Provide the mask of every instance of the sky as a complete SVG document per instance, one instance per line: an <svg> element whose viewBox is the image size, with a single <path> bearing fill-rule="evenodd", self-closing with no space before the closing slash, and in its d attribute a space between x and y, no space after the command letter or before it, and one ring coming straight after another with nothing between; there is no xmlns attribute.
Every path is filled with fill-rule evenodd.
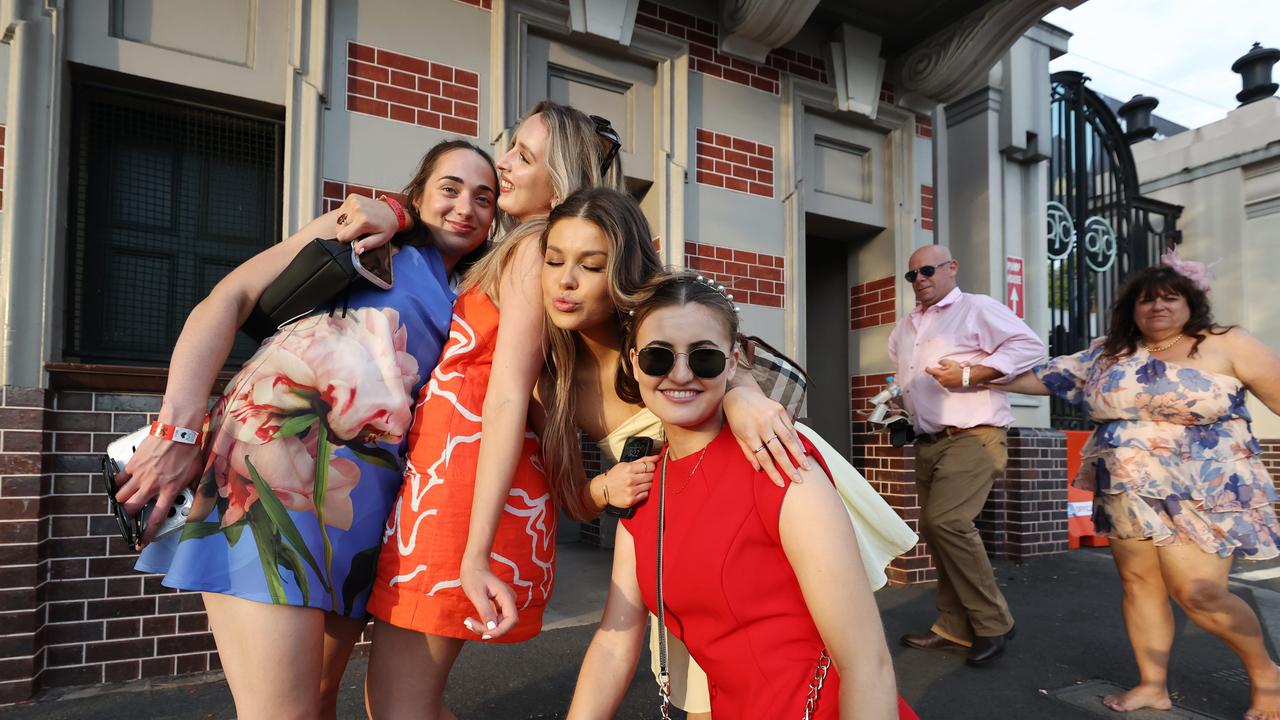
<svg viewBox="0 0 1280 720"><path fill-rule="evenodd" d="M1192 129L1219 120L1239 104L1234 95L1241 90L1241 77L1229 69L1234 61L1247 52L1255 41L1265 47L1280 47L1280 0L1088 0L1073 10L1058 8L1044 19L1073 33L1068 54L1051 62L1050 71L1079 70L1091 78L1090 88L1124 101L1139 93L1159 98L1160 103L1154 113ZM1273 70L1273 81L1280 82L1280 64Z"/></svg>

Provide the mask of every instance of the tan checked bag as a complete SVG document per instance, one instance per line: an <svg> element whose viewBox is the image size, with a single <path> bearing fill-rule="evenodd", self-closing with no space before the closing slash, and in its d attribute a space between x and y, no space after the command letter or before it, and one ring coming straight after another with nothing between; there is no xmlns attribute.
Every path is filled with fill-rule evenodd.
<svg viewBox="0 0 1280 720"><path fill-rule="evenodd" d="M739 339L744 355L744 360L741 366L750 369L755 380L764 394L785 407L792 419L798 416L803 404L810 379L804 369L784 354L758 337L744 335Z"/></svg>

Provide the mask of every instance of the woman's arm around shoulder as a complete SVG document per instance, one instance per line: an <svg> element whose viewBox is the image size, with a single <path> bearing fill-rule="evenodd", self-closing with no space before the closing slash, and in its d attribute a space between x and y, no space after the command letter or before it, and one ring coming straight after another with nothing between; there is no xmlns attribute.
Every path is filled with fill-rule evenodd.
<svg viewBox="0 0 1280 720"><path fill-rule="evenodd" d="M785 481L802 482L801 476L791 458L799 458L801 467L808 468L809 462L790 416L784 406L764 395L749 368L740 366L731 380L723 402L726 419L741 450L755 469L764 471L777 486L785 487Z"/></svg>
<svg viewBox="0 0 1280 720"><path fill-rule="evenodd" d="M581 667L567 720L606 720L614 717L630 685L644 644L647 615L636 576L634 540L623 524L617 530L610 588L600 626L593 637Z"/></svg>
<svg viewBox="0 0 1280 720"><path fill-rule="evenodd" d="M467 625L484 638L500 636L512 628L517 620L514 592L491 572L489 565L490 551L518 463L528 422L530 399L543 365L542 341L544 316L540 283L541 255L536 235L525 235L518 239L509 237L508 242L520 242L499 281L498 293L501 304L499 326L490 375L482 409L484 422L467 543L462 559L461 580L463 589L477 609L479 623L472 617Z"/></svg>
<svg viewBox="0 0 1280 720"><path fill-rule="evenodd" d="M1230 329L1222 338L1225 342L1235 376L1274 413L1280 415L1280 356L1268 346L1257 338L1243 329L1238 327Z"/></svg>
<svg viewBox="0 0 1280 720"><path fill-rule="evenodd" d="M783 500L779 520L779 533L784 551L795 573L810 613L840 675L840 717L845 720L897 720L898 711L895 676L880 617L861 559L854 530L836 490L820 468L804 471L806 482L790 484Z"/></svg>

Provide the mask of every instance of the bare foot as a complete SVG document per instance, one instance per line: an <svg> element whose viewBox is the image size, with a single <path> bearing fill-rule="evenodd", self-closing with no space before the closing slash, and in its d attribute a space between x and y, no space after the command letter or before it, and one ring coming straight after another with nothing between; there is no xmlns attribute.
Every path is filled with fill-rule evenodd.
<svg viewBox="0 0 1280 720"><path fill-rule="evenodd" d="M1129 712L1146 708L1157 710L1168 710L1172 708L1172 703L1165 687L1156 687L1140 685L1126 692L1105 696L1102 701L1105 706L1116 712Z"/></svg>
<svg viewBox="0 0 1280 720"><path fill-rule="evenodd" d="M1273 665L1271 676L1267 678L1251 679L1251 706L1244 716L1244 720L1280 720L1280 666Z"/></svg>

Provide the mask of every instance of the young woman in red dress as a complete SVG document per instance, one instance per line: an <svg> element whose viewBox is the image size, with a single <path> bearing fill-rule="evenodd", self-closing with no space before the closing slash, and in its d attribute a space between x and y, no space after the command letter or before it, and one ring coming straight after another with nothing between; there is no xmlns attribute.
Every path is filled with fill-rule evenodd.
<svg viewBox="0 0 1280 720"><path fill-rule="evenodd" d="M804 482L778 487L744 457L723 418L723 397L736 368L737 315L726 295L704 281L686 273L657 279L632 315L626 342L628 365L645 405L661 419L668 440L650 496L618 530L610 591L602 622L585 657L569 714L570 720L592 720L613 717L629 685L645 641L645 623L650 611L657 613L659 532L662 551L662 609L666 627L683 642L709 676L712 715L718 720L801 717L881 720L916 717L896 695L894 673L879 616L858 551L856 534L825 469L800 470ZM810 715L804 713L814 684L822 686Z"/></svg>

